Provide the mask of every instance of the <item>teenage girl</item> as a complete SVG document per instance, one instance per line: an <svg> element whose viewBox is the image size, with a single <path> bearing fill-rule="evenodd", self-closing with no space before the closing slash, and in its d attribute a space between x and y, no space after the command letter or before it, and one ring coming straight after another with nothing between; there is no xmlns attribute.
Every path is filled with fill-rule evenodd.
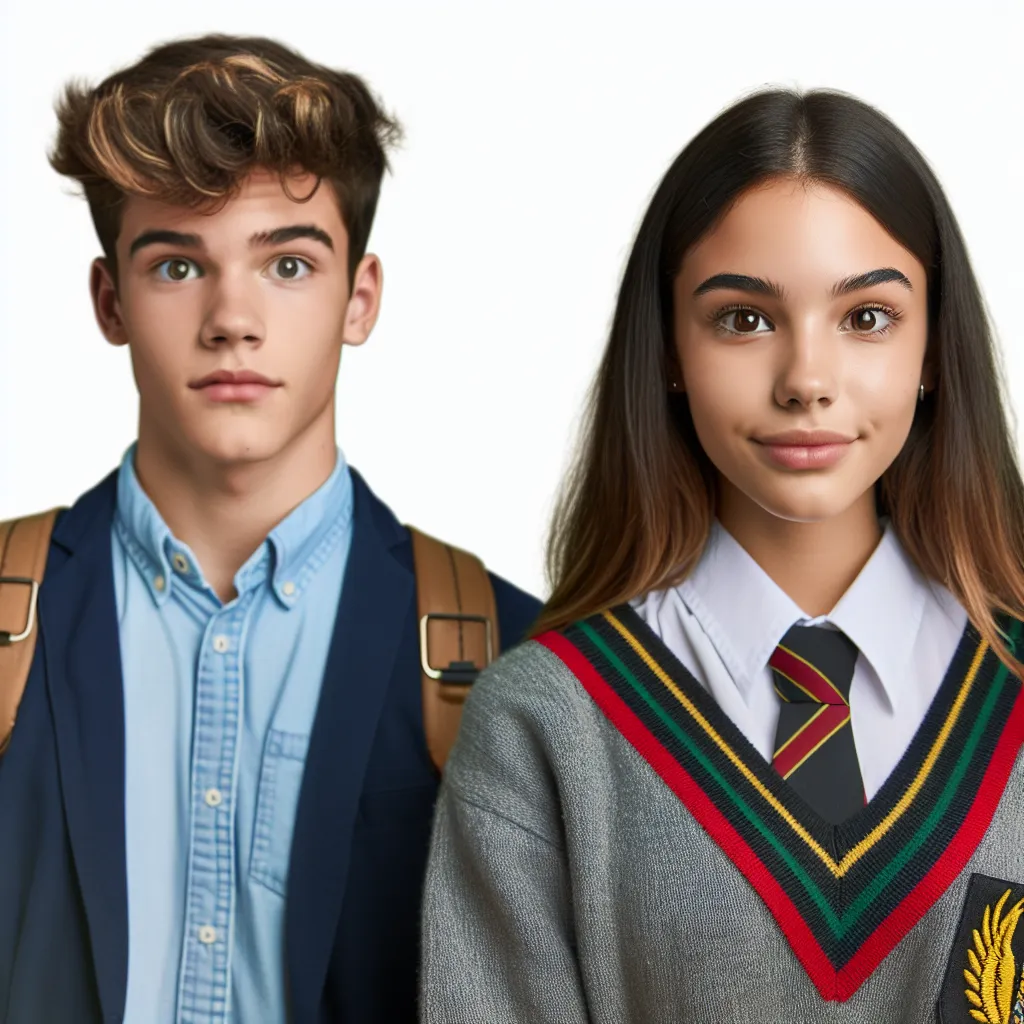
<svg viewBox="0 0 1024 1024"><path fill-rule="evenodd" d="M624 277L580 455L555 518L550 554L553 591L533 641L501 660L475 687L440 797L424 909L423 1013L425 1021L635 1024L694 1022L917 1022L1019 1019L1024 907L1024 711L1015 646L1024 599L1024 499L982 301L955 219L936 179L910 141L879 112L843 94L767 91L738 103L707 126L673 162L644 216Z"/></svg>

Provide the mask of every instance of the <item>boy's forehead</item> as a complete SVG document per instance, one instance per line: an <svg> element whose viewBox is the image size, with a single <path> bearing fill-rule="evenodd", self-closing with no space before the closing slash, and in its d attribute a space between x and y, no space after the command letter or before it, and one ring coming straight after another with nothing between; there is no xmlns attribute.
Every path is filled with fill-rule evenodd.
<svg viewBox="0 0 1024 1024"><path fill-rule="evenodd" d="M247 233L255 229L270 229L295 222L297 216L304 222L316 222L334 237L345 232L336 193L330 183L306 172L296 172L283 178L276 172L260 169L250 173L232 197L213 206L181 205L150 197L129 195L122 206L120 240L129 242L140 231L161 228L202 235L222 231Z"/></svg>

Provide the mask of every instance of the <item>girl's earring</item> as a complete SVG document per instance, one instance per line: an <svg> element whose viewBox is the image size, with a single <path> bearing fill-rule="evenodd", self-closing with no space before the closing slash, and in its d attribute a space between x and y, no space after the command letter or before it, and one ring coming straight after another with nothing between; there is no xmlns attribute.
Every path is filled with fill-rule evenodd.
<svg viewBox="0 0 1024 1024"><path fill-rule="evenodd" d="M925 391L923 383L919 387L919 402L923 402L924 398Z"/></svg>

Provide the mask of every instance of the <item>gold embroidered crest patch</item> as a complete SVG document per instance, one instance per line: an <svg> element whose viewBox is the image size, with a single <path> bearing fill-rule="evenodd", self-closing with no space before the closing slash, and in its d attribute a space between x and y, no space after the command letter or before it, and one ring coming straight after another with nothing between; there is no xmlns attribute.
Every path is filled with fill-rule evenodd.
<svg viewBox="0 0 1024 1024"><path fill-rule="evenodd" d="M971 877L960 924L947 967L939 1009L939 1019L943 1022L980 1022L984 1024L1024 1024L1024 923L1024 885L975 874Z"/></svg>

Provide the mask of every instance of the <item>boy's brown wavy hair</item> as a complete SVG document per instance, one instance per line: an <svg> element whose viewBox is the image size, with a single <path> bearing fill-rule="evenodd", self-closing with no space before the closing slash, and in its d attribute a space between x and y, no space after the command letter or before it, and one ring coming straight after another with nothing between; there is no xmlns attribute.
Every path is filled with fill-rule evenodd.
<svg viewBox="0 0 1024 1024"><path fill-rule="evenodd" d="M387 162L387 150L402 134L398 122L387 116L360 77L315 64L283 45L268 39L217 34L172 42L152 49L138 63L112 74L96 87L69 82L56 106L60 129L49 161L56 171L81 183L112 277L117 281L116 243L124 199L131 195L213 211L234 196L252 170L267 169L285 175L301 169L334 187L348 234L350 275L364 255Z"/></svg>

